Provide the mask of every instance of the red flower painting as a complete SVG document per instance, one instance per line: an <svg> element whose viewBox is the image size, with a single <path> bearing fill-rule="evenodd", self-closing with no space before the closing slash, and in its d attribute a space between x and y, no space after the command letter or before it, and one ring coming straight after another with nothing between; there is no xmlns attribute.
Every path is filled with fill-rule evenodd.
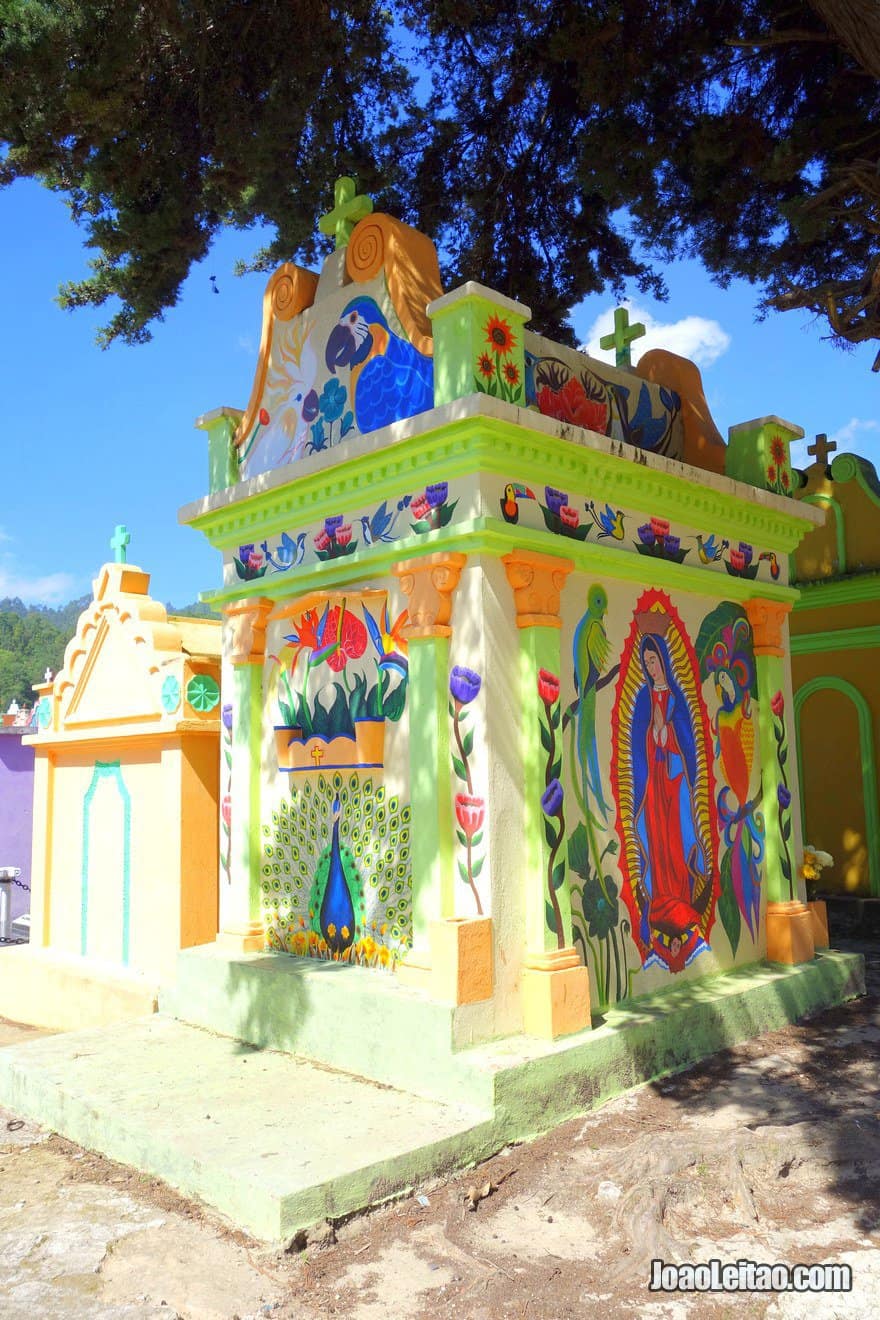
<svg viewBox="0 0 880 1320"><path fill-rule="evenodd" d="M608 416L608 407L603 401L588 398L583 386L579 380L572 376L557 391L544 384L537 393L537 401L540 412L547 416L603 434L605 433Z"/></svg>
<svg viewBox="0 0 880 1320"><path fill-rule="evenodd" d="M368 637L367 630L363 622L348 610L344 612L340 633L340 607L334 607L329 613L323 633L324 643L329 643L339 637L339 647L326 657L327 664L335 672L341 672L349 661L361 657L366 649Z"/></svg>

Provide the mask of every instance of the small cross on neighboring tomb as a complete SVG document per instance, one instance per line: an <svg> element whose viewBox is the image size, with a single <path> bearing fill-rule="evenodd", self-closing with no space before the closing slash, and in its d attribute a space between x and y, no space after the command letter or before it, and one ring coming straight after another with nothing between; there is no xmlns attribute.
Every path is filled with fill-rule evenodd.
<svg viewBox="0 0 880 1320"><path fill-rule="evenodd" d="M830 453L837 450L837 446L836 442L828 442L826 433L820 433L816 435L814 446L808 446L807 451L808 454L815 457L816 462L821 464L826 468L828 465L828 460Z"/></svg>
<svg viewBox="0 0 880 1320"><path fill-rule="evenodd" d="M347 245L356 224L373 210L373 200L367 196L357 194L355 182L351 177L343 176L336 181L334 188L334 208L319 219L318 226L322 233L335 236L335 245L337 249Z"/></svg>
<svg viewBox="0 0 880 1320"><path fill-rule="evenodd" d="M125 525L117 525L114 531L114 535L111 539L110 546L114 553L114 561L117 563L127 563L127 548L131 539L130 535Z"/></svg>
<svg viewBox="0 0 880 1320"><path fill-rule="evenodd" d="M316 769L319 767L324 757L325 753L324 749L316 745L313 748L310 754Z"/></svg>
<svg viewBox="0 0 880 1320"><path fill-rule="evenodd" d="M614 313L614 332L600 338L599 345L604 350L615 348L615 355L616 367L632 367L630 348L631 343L646 334L646 329L643 323L629 324L628 310L624 307L618 307Z"/></svg>

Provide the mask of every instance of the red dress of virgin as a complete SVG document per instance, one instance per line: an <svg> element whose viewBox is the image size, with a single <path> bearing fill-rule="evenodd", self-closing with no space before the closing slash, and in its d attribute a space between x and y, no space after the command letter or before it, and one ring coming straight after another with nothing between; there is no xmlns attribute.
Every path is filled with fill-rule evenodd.
<svg viewBox="0 0 880 1320"><path fill-rule="evenodd" d="M681 937L699 924L699 917L692 905L692 877L687 860L681 820L684 762L673 725L667 721L667 709L670 697L669 688L652 690L651 717L646 736L647 780L643 802L644 830L647 839L653 885L649 910L650 926L668 935ZM658 728L655 724L657 706L663 719Z"/></svg>

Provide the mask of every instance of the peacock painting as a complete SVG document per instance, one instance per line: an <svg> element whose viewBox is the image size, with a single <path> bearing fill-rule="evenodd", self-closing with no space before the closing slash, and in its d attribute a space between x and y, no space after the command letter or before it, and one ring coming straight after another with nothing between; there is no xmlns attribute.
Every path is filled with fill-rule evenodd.
<svg viewBox="0 0 880 1320"><path fill-rule="evenodd" d="M332 956L336 959L340 958L360 936L364 911L363 885L352 853L340 840L340 823L341 805L338 794L333 801L331 842L319 859L310 899L310 910L312 914L312 928L322 936Z"/></svg>

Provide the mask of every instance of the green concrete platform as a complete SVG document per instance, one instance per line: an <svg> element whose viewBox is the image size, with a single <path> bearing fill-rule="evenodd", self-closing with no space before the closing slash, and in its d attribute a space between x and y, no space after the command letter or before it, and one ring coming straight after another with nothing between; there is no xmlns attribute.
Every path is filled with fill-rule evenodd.
<svg viewBox="0 0 880 1320"><path fill-rule="evenodd" d="M861 956L829 952L796 969L764 965L681 985L612 1010L592 1030L552 1043L521 1036L466 1050L453 1049L452 1010L386 978L357 969L261 955L220 955L189 958L189 970L158 1017L0 1048L0 1102L89 1147L163 1178L186 1194L196 1195L260 1238L278 1239L323 1217L340 1217L412 1186L421 1179L486 1157L511 1140L523 1140L643 1082L680 1070L712 1052L865 992ZM206 1019L195 1025L171 1018L170 1008ZM217 977L226 978L226 995L218 993ZM308 1045L312 1059L294 1057Z"/></svg>

